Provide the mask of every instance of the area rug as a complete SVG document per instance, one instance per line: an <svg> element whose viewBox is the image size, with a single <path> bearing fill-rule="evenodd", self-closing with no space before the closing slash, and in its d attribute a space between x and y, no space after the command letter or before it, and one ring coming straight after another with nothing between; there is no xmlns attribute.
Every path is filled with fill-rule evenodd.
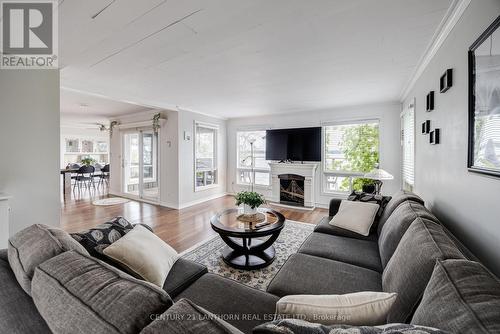
<svg viewBox="0 0 500 334"><path fill-rule="evenodd" d="M265 291L269 284L291 254L296 253L302 244L313 231L315 225L287 220L284 227L274 245L276 252L276 257L272 264L265 268L251 271L241 270L235 269L225 264L221 257L222 250L226 245L222 239L218 235L182 253L180 257L197 262L206 266L209 272L238 281L244 284L257 289Z"/></svg>
<svg viewBox="0 0 500 334"><path fill-rule="evenodd" d="M125 198L117 197L112 197L110 198L106 198L93 201L92 204L98 206L108 206L122 204L129 202L130 200Z"/></svg>

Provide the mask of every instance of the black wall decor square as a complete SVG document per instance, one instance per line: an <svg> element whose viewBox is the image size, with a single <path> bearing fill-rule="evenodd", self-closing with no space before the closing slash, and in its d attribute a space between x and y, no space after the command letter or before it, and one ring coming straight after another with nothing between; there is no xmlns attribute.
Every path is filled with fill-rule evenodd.
<svg viewBox="0 0 500 334"><path fill-rule="evenodd" d="M452 83L453 79L452 74L453 73L452 69L447 69L440 79L440 92L443 93L444 93L452 87Z"/></svg>
<svg viewBox="0 0 500 334"><path fill-rule="evenodd" d="M430 132L429 140L430 144L434 144L433 145L441 143L440 142L440 130L441 129L437 128Z"/></svg>
<svg viewBox="0 0 500 334"><path fill-rule="evenodd" d="M427 95L426 100L426 111L429 112L433 110L434 110L434 91L430 91Z"/></svg>
<svg viewBox="0 0 500 334"><path fill-rule="evenodd" d="M430 126L431 128L430 120L426 120L426 121L422 123L422 134L429 134L430 132Z"/></svg>

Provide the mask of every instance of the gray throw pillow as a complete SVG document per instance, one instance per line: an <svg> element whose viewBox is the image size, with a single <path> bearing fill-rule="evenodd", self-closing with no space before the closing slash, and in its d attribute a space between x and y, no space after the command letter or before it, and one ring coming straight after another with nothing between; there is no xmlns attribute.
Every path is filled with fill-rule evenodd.
<svg viewBox="0 0 500 334"><path fill-rule="evenodd" d="M438 222L437 218L420 203L407 200L400 204L393 212L387 220L380 232L378 242L382 266L385 267L392 256L404 234L414 220L419 217L426 218L433 221Z"/></svg>
<svg viewBox="0 0 500 334"><path fill-rule="evenodd" d="M150 283L137 279L89 255L85 256L73 251L69 251L59 255L43 263L36 268L32 283L32 298L40 314L54 333L70 333L74 334L95 333L138 333L153 320L154 316L163 313L172 305L172 301L166 292Z"/></svg>
<svg viewBox="0 0 500 334"><path fill-rule="evenodd" d="M164 313L157 316L153 322L141 331L141 334L157 334L161 333L178 334L196 334L200 333L209 334L244 334L230 324L221 319L212 313L184 298L178 301Z"/></svg>
<svg viewBox="0 0 500 334"><path fill-rule="evenodd" d="M437 262L429 283L424 293L422 300L410 323L428 326L437 326L454 333L474 334L481 333L500 333L500 280L490 273L482 264L466 260L447 260Z"/></svg>
<svg viewBox="0 0 500 334"><path fill-rule="evenodd" d="M84 247L77 242L67 233L60 229L40 224L34 224L20 231L9 239L8 252L8 258L10 266L23 290L27 293L31 295L31 281L36 267L47 260L62 253L70 250L74 250L83 254L88 254Z"/></svg>
<svg viewBox="0 0 500 334"><path fill-rule="evenodd" d="M405 324L390 324L372 327L366 326L331 325L327 326L296 319L286 319L282 320L278 320L260 325L253 329L253 334L338 334L446 334L448 333L435 328Z"/></svg>
<svg viewBox="0 0 500 334"><path fill-rule="evenodd" d="M464 259L463 255L438 223L419 217L413 222L404 235L383 272L382 279L383 292L395 292L399 295L388 316L388 322L409 322L411 316L417 305L430 279L435 263L437 259Z"/></svg>

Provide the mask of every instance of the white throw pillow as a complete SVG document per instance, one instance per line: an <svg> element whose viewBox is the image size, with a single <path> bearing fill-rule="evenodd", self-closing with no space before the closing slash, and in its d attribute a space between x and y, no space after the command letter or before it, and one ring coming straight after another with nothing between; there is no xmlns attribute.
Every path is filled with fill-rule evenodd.
<svg viewBox="0 0 500 334"><path fill-rule="evenodd" d="M170 246L153 233L146 228L140 225L136 225L133 229L124 236L104 249L103 253L107 256L124 266L144 279L162 288L169 272L178 258L178 253Z"/></svg>
<svg viewBox="0 0 500 334"><path fill-rule="evenodd" d="M370 229L374 221L379 208L379 204L354 201L342 200L339 209L337 213L330 222L330 225L336 226L368 237Z"/></svg>
<svg viewBox="0 0 500 334"><path fill-rule="evenodd" d="M397 297L397 293L373 292L359 292L350 294L338 295L291 295L283 297L277 303L276 310L277 316L291 317L295 317L312 322L327 325L342 324L359 326L364 325L368 326L385 324L387 316L391 308Z"/></svg>

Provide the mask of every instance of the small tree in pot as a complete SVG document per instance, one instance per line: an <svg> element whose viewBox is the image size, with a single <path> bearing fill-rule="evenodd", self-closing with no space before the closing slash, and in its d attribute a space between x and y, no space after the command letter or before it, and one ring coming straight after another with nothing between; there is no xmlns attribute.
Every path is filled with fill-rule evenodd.
<svg viewBox="0 0 500 334"><path fill-rule="evenodd" d="M266 203L265 199L263 195L256 192L248 191L243 191L236 194L235 196L236 202L237 207L242 204L244 205L244 213L249 215L257 213L257 208L263 204Z"/></svg>

